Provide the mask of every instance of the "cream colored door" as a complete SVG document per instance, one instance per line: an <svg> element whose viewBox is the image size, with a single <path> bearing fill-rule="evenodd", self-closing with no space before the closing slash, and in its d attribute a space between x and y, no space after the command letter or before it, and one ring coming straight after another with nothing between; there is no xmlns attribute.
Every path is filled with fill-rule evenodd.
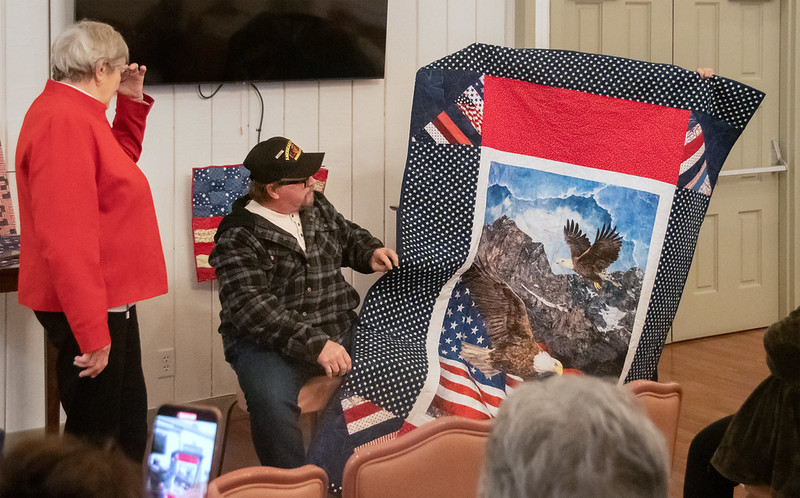
<svg viewBox="0 0 800 498"><path fill-rule="evenodd" d="M611 55L655 62L672 63L672 17L673 9L671 0L642 0L633 2L610 0L552 0L550 8L551 15L550 46L556 48Z"/></svg>
<svg viewBox="0 0 800 498"><path fill-rule="evenodd" d="M551 47L608 54L658 62L668 62L690 69L705 66L713 67L717 73L760 89L768 94L766 99L729 156L719 181L700 234L696 252L673 328L673 341L765 326L778 318L778 179L776 173L729 174L772 165L771 142L778 137L779 27L780 6L778 0L640 0L551 0Z"/></svg>
<svg viewBox="0 0 800 498"><path fill-rule="evenodd" d="M776 0L753 1L713 0L675 0L674 39L675 52L674 63L687 68L710 65L718 73L764 91L766 98L727 159L721 176L715 190L701 230L696 252L673 327L673 341L766 326L778 319L778 173L739 174L743 171L773 165L772 140L777 140L779 128L779 31L780 2Z"/></svg>

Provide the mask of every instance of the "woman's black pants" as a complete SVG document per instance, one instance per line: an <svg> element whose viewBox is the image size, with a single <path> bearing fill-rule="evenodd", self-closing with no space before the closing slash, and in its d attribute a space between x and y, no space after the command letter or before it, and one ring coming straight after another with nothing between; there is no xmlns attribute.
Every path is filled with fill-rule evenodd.
<svg viewBox="0 0 800 498"><path fill-rule="evenodd" d="M35 311L36 317L45 328L48 340L58 349L57 367L58 385L61 403L67 416L65 432L103 445L112 439L135 462L143 461L147 437L147 394L141 362L141 348L137 316L135 306L127 312L108 312L108 320L111 342L108 364L102 372L94 378L77 376L82 369L73 365L74 358L82 354L64 313Z"/></svg>

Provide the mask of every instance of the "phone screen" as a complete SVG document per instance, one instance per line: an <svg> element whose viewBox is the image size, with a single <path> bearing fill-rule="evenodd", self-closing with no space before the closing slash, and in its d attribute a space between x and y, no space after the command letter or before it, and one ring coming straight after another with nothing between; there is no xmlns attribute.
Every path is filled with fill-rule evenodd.
<svg viewBox="0 0 800 498"><path fill-rule="evenodd" d="M145 487L147 496L156 498L203 497L215 459L215 446L218 438L219 412L214 409L172 405L163 405L159 409L154 422L145 472Z"/></svg>

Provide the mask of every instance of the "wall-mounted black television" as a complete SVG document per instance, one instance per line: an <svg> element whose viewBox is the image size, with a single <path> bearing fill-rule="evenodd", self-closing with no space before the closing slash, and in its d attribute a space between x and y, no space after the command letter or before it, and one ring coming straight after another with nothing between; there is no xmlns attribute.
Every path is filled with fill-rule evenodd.
<svg viewBox="0 0 800 498"><path fill-rule="evenodd" d="M75 20L88 19L109 23L121 33L129 46L130 60L148 66L146 84L171 84L371 78L383 78L384 72L387 13L387 0L75 0Z"/></svg>

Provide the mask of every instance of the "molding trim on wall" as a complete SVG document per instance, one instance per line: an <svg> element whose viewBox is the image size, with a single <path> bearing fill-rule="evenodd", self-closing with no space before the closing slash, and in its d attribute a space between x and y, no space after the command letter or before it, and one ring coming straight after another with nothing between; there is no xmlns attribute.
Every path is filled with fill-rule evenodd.
<svg viewBox="0 0 800 498"><path fill-rule="evenodd" d="M515 39L515 48L550 48L550 14L549 12L550 0L515 0L516 6Z"/></svg>
<svg viewBox="0 0 800 498"><path fill-rule="evenodd" d="M788 168L785 174L781 176L779 206L781 219L780 234L780 296L779 311L781 316L785 316L800 304L800 249L800 216L797 212L800 195L800 177L797 173L797 165L800 161L800 8L794 0L781 0L781 93L780 98L781 120L780 138Z"/></svg>

